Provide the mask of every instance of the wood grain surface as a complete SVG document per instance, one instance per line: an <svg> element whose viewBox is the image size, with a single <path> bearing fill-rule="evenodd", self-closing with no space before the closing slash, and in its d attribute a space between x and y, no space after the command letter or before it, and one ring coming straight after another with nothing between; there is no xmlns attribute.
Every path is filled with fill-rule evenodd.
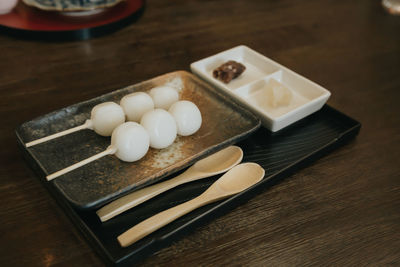
<svg viewBox="0 0 400 267"><path fill-rule="evenodd" d="M144 266L297 266L311 265L366 266L400 265L400 161L400 17L386 14L379 1L283 0L221 1L175 1L149 0L142 17L136 22L112 34L88 41L68 42L46 42L18 39L0 34L0 116L2 124L0 135L2 148L0 152L0 266L103 266L102 262L40 183L24 161L17 147L14 131L17 126L38 116L165 73L177 70L189 70L190 63L240 44L244 44L331 90L332 96L327 103L363 123L361 131L355 140L306 167L227 214L199 227L194 231L138 263Z"/></svg>

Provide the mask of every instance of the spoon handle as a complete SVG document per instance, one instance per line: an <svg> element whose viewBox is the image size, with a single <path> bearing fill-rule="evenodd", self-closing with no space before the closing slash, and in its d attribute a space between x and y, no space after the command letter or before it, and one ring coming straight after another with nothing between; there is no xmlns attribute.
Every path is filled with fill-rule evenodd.
<svg viewBox="0 0 400 267"><path fill-rule="evenodd" d="M171 222L195 209L204 205L212 202L220 198L211 198L207 197L203 194L193 199L171 208L167 210L161 212L145 220L131 228L117 237L118 241L122 247L126 247L130 245Z"/></svg>
<svg viewBox="0 0 400 267"><path fill-rule="evenodd" d="M87 120L84 124L56 133L39 139L29 142L25 144L26 147L30 147L47 141L66 135L80 130L86 129L90 129L92 126L92 122L89 120Z"/></svg>
<svg viewBox="0 0 400 267"><path fill-rule="evenodd" d="M207 173L202 173L194 171L190 168L183 173L173 178L160 183L155 184L144 188L129 194L114 201L108 204L100 209L96 212L101 221L104 222L134 207L164 192L179 185L187 182L192 180L195 178L199 179L207 177L210 175Z"/></svg>

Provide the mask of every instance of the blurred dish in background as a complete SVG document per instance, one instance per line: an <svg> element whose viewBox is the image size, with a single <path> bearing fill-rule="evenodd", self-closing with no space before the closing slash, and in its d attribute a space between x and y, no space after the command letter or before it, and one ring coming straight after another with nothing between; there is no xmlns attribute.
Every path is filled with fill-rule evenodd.
<svg viewBox="0 0 400 267"><path fill-rule="evenodd" d="M84 40L100 36L114 32L138 20L145 10L145 0L114 0L115 5L109 7L83 11L48 11L24 4L22 1L10 12L0 16L0 34L5 34L25 39L64 41L69 40ZM76 2L81 1L81 3L86 0L75 0ZM67 2L72 0L63 0Z"/></svg>
<svg viewBox="0 0 400 267"><path fill-rule="evenodd" d="M382 0L382 4L385 9L391 14L396 15L400 15L400 0Z"/></svg>
<svg viewBox="0 0 400 267"><path fill-rule="evenodd" d="M92 11L97 9L101 9L111 7L123 1L124 0L79 0L81 1L75 0L21 0L27 5L32 6L43 10L52 11L71 11L75 12L80 11Z"/></svg>
<svg viewBox="0 0 400 267"><path fill-rule="evenodd" d="M18 2L18 0L1 0L0 3L0 15L9 13L17 4Z"/></svg>

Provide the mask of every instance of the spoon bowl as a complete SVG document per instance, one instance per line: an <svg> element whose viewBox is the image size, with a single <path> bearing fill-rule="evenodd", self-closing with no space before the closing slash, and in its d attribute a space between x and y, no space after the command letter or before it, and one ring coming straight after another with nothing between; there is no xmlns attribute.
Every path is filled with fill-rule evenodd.
<svg viewBox="0 0 400 267"><path fill-rule="evenodd" d="M243 152L241 148L237 146L230 146L213 154L203 159L196 162L192 167L195 171L213 174L217 174L228 170L239 163L243 157Z"/></svg>
<svg viewBox="0 0 400 267"><path fill-rule="evenodd" d="M265 173L264 169L259 166L258 164L254 163L244 163L246 164L241 164L232 169L215 182L215 187L220 190L219 194L224 191L228 196L240 192L254 184L260 181L263 177ZM217 190L210 186L209 191L213 192Z"/></svg>
<svg viewBox="0 0 400 267"><path fill-rule="evenodd" d="M117 238L122 247L126 247L175 220L176 219L202 206L238 193L252 186L263 179L265 172L261 166L255 163L245 163L234 167L215 182L203 193L197 197L172 208L159 213L149 218L126 231Z"/></svg>

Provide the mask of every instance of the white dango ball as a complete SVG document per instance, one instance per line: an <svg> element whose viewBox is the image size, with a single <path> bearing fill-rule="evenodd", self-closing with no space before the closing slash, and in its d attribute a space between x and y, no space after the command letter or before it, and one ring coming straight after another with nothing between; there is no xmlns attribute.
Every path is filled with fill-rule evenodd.
<svg viewBox="0 0 400 267"><path fill-rule="evenodd" d="M140 123L147 131L149 135L150 139L150 146L153 148L160 149L165 148L172 144L176 138L177 134L177 128L176 123L174 119L170 113L163 109L155 109L150 111L143 115Z"/></svg>
<svg viewBox="0 0 400 267"><path fill-rule="evenodd" d="M144 157L148 150L150 141L149 136L146 130L139 124L135 122L127 122L120 125L113 131L111 139L111 146L116 149L115 155L121 160L125 161L130 162L136 161Z"/></svg>
<svg viewBox="0 0 400 267"><path fill-rule="evenodd" d="M149 94L153 99L155 108L159 108L163 109L168 110L170 106L174 103L179 100L179 93L174 88L167 86L160 86L154 88L150 90Z"/></svg>
<svg viewBox="0 0 400 267"><path fill-rule="evenodd" d="M125 96L121 99L120 104L123 109L124 110L127 117L127 120L136 122L140 122L141 117L147 112L154 109L154 103L152 98L149 94L142 92L134 92L136 93L132 93Z"/></svg>
<svg viewBox="0 0 400 267"><path fill-rule="evenodd" d="M197 106L192 102L186 100L182 100L175 103L170 107L169 112L174 118L176 122L177 126L177 131L179 135L183 136L187 136L195 133L201 126L202 122L202 118L201 113Z"/></svg>
<svg viewBox="0 0 400 267"><path fill-rule="evenodd" d="M115 128L119 125L125 122L125 114L121 106L113 102L106 102L99 104L94 107L91 112L91 128L98 134L104 136L110 136Z"/></svg>

